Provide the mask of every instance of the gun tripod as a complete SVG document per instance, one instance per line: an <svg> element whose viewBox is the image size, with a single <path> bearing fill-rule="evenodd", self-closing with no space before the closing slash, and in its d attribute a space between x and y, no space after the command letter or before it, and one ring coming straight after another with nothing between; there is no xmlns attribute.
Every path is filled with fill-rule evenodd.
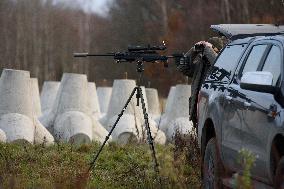
<svg viewBox="0 0 284 189"><path fill-rule="evenodd" d="M136 94L137 104L138 107L141 99L141 102L144 118L147 135L147 139L150 147L150 149L152 152L152 156L154 163L154 169L159 177L159 167L156 155L153 139L150 128L149 123L148 114L146 108L145 99L144 99L140 83L141 83L142 76L143 70L144 72L143 61L138 60L140 61L137 61L137 66L136 71L137 71L139 75L137 85L133 90L130 96L126 102L126 103L118 116L118 117L110 130L103 143L92 162L90 164L89 171L94 167L97 160L101 152L109 139L113 131L117 125L120 119L123 115L130 102L135 94ZM159 180L161 184L161 180L159 178Z"/></svg>

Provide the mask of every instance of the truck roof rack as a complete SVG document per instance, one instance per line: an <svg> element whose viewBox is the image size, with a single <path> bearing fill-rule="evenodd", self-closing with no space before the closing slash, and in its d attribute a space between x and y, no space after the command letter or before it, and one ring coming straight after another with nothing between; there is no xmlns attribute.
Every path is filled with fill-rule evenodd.
<svg viewBox="0 0 284 189"><path fill-rule="evenodd" d="M219 25L211 25L211 29L216 32L225 37L232 40L244 38L248 37L261 36L284 35L284 25L263 24L221 24Z"/></svg>

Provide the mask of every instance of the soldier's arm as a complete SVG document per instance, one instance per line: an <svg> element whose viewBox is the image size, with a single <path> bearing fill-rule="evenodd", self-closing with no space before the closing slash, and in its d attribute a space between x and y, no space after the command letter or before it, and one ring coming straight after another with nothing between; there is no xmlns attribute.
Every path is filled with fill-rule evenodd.
<svg viewBox="0 0 284 189"><path fill-rule="evenodd" d="M210 65L213 65L218 54L214 51L212 47L208 46L205 46L204 51L204 55L207 59L209 61Z"/></svg>

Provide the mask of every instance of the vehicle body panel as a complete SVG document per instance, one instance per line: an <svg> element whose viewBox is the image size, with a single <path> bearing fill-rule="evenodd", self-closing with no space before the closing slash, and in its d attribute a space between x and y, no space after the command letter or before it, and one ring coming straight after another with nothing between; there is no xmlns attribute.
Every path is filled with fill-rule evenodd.
<svg viewBox="0 0 284 189"><path fill-rule="evenodd" d="M242 172L241 167L238 163L239 153L240 149L248 149L256 158L255 163L251 169L251 173L253 178L268 184L273 184L273 176L271 164L271 148L273 140L277 134L284 135L284 114L283 103L278 102L273 94L245 90L240 88L240 79L238 75L242 65L254 44L268 43L275 44L281 47L282 56L281 81L278 87L283 91L284 85L283 77L284 69L284 36L272 36L270 37L251 37L243 39L233 40L229 45L241 43L245 43L249 44L238 64L234 71L234 75L229 83L219 83L214 86L214 82L209 82L211 73L204 82L200 91L198 106L198 143L202 149L202 133L205 121L209 119L213 122L220 151L221 159L226 169L232 172ZM271 104L278 108L276 117L271 116ZM235 32L231 37L237 35Z"/></svg>

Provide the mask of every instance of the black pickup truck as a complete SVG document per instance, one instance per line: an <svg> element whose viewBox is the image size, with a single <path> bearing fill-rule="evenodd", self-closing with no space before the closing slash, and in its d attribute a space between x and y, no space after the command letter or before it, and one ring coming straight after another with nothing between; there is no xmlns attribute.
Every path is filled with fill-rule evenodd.
<svg viewBox="0 0 284 189"><path fill-rule="evenodd" d="M238 160L240 156L239 154L241 150L246 150L254 156L255 160L250 172L253 185L253 188L284 188L284 76L284 26L280 26L264 24L256 25L214 25L210 27L220 34L225 36L231 41L223 49L218 56L213 67L210 71L202 85L198 98L198 139L203 159L202 166L203 188L212 188L233 187L234 183L234 177L237 173L241 175L244 167Z"/></svg>

